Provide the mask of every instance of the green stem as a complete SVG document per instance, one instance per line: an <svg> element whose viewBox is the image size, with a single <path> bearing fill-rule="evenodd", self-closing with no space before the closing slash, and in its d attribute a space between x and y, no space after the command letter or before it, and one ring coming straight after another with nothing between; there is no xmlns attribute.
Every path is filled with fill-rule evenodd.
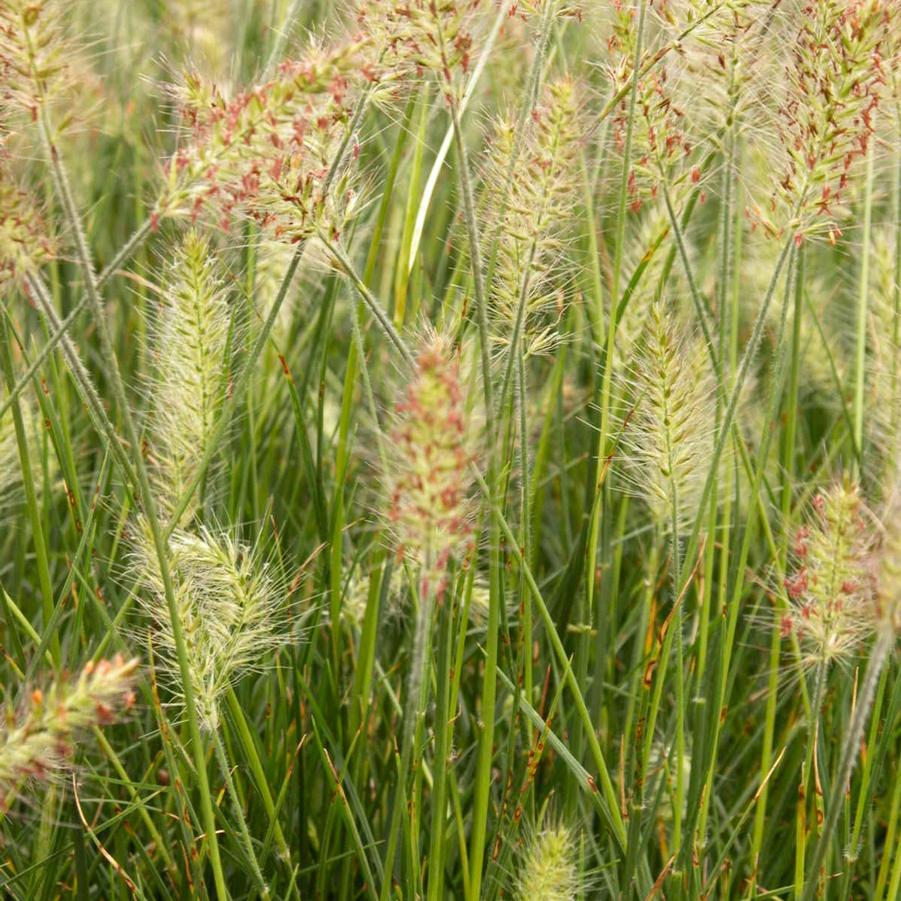
<svg viewBox="0 0 901 901"><path fill-rule="evenodd" d="M798 803L798 825L796 829L795 870L795 884L794 889L795 897L800 897L804 887L804 865L807 840L807 818L808 792L810 788L819 731L819 723L826 687L827 665L822 659L817 665L807 735L807 745L801 775ZM814 782L814 792L816 787Z"/></svg>
<svg viewBox="0 0 901 901"><path fill-rule="evenodd" d="M446 787L450 741L451 658L453 637L452 622L452 606L447 599L439 608L440 625L438 643L438 654L435 670L436 682L435 739L430 840L428 860L428 901L442 901L445 895L444 880L444 836L447 817L447 796Z"/></svg>
<svg viewBox="0 0 901 901"><path fill-rule="evenodd" d="M843 805L842 801L856 762L861 739L869 717L881 671L889 657L895 643L895 633L890 623L881 623L867 670L847 732L842 738L842 753L827 805L823 828L816 846L816 851L807 871L806 883L802 901L811 901L817 891L821 869L825 862L834 830Z"/></svg>
<svg viewBox="0 0 901 901"><path fill-rule="evenodd" d="M32 530L36 564L43 605L43 626L48 629L53 617L55 603L47 548L31 462L32 451L19 402L15 399L12 405L12 413L27 512ZM7 388L11 392L15 385L15 378L6 310L0 313L0 356ZM61 653L58 635L54 634L51 641L51 653L56 667L61 663Z"/></svg>
<svg viewBox="0 0 901 901"><path fill-rule="evenodd" d="M232 777L230 766L222 741L221 736L218 729L213 731L213 745L219 767L225 780L228 793L231 799L246 857L262 898L266 899L270 897L269 890L261 872L243 810L243 806Z"/></svg>
<svg viewBox="0 0 901 901"><path fill-rule="evenodd" d="M429 640L429 629L433 604L432 586L429 586L424 596L420 596L412 648L411 664L404 707L401 746L400 767L394 795L389 835L384 864L384 876L380 895L381 901L389 901L397 845L401 835L401 817L406 804L406 788L409 780L414 741L419 719L425 715L426 694L428 686L425 676L428 662Z"/></svg>
<svg viewBox="0 0 901 901"><path fill-rule="evenodd" d="M623 850L626 844L626 834L619 808L619 801L585 701L553 619L532 573L518 547L515 536L503 514L496 504L491 503L492 512L511 547L512 552L525 576L528 589L543 621L551 644L561 666L565 671L565 678L576 705L577 713L588 740L591 753L601 784L601 788L606 804L606 814L616 843ZM476 470L474 475L485 497L489 498L489 486Z"/></svg>
<svg viewBox="0 0 901 901"><path fill-rule="evenodd" d="M403 340L380 303L372 294L354 268L353 264L339 245L331 241L326 236L320 235L321 239L326 245L343 272L350 280L358 294L373 316L379 326L407 364L415 365L415 358Z"/></svg>

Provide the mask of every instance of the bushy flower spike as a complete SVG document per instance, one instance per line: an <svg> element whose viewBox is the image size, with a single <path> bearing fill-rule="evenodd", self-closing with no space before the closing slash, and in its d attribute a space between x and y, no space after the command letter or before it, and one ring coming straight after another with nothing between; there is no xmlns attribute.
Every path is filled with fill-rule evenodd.
<svg viewBox="0 0 901 901"><path fill-rule="evenodd" d="M740 127L749 109L772 90L772 71L761 62L777 52L770 45L771 3L767 0L734 0L725 3L690 0L658 7L666 41L674 41L673 51L667 55L667 91L675 108L691 111L688 120L694 141L709 137L716 143L723 128ZM683 40L682 35L690 28L690 33ZM640 122L639 131L645 126Z"/></svg>
<svg viewBox="0 0 901 901"><path fill-rule="evenodd" d="M232 319L222 280L217 271L209 243L193 230L187 234L176 252L154 330L155 371L149 382L152 415L149 422L155 488L160 507L170 513L196 475L196 468L207 451L227 385L226 349ZM185 517L190 518L192 509L189 505Z"/></svg>
<svg viewBox="0 0 901 901"><path fill-rule="evenodd" d="M376 45L384 49L381 68L396 79L405 80L430 72L438 76L447 97L457 96L461 88L461 77L469 71L473 41L471 28L473 15L481 4L481 0L360 0L356 20Z"/></svg>
<svg viewBox="0 0 901 901"><path fill-rule="evenodd" d="M459 362L447 337L429 331L420 344L412 376L395 408L395 418L387 450L390 469L385 475L389 501L388 520L396 541L399 554L421 566L422 592L442 593L447 565L453 559L459 559L473 540L469 467L474 458L469 414L465 409Z"/></svg>
<svg viewBox="0 0 901 901"><path fill-rule="evenodd" d="M244 544L227 535L204 530L197 534L177 529L169 539L169 563L178 611L187 646L191 682L202 725L209 730L215 729L219 719L219 703L222 693L245 674L265 668L267 654L289 640L280 623L282 590L258 548ZM181 678L171 620L156 555L145 524L139 522L135 553L145 591L143 605L155 623L148 636L163 670L169 677L168 686L176 697L181 697Z"/></svg>
<svg viewBox="0 0 901 901"><path fill-rule="evenodd" d="M36 203L29 193L15 184L4 167L0 162L0 288L9 280L20 278L53 257L54 245L46 229Z"/></svg>
<svg viewBox="0 0 901 901"><path fill-rule="evenodd" d="M630 209L637 213L646 201L657 197L662 182L671 189L681 187L690 188L699 182L703 173L697 164L691 164L696 149L716 124L686 114L684 105L696 97L700 86L694 74L702 67L711 68L718 52L702 41L700 34L692 30L688 49L692 51L692 67L686 66L685 53L680 43L680 59L674 59L672 55L662 56L645 72L645 64L655 48L648 40L650 28L646 26L644 52L639 64L635 103L635 115L632 119L632 150L627 186ZM632 99L631 92L638 35L636 12L633 6L617 3L612 31L607 50L610 54L609 75L616 92L623 97L613 113L611 135L615 152L622 155L625 145ZM732 11L727 3L713 10L701 9L703 2L688 2L677 18L671 5L664 4L661 8L669 19L686 29L696 18L708 19L706 31L718 30L720 41ZM668 36L665 27L662 34Z"/></svg>
<svg viewBox="0 0 901 901"><path fill-rule="evenodd" d="M775 223L757 208L757 216L769 231L780 232L786 226L792 228L797 243L807 236L826 234L834 244L842 232L839 224L855 163L865 156L874 133L876 113L886 80L885 50L890 34L899 27L899 18L893 11L895 0L810 0L802 9L802 23L795 38L790 43L793 55L786 67L788 90L781 102L779 140L784 158L770 205L776 219ZM786 219L794 213L794 222Z"/></svg>
<svg viewBox="0 0 901 901"><path fill-rule="evenodd" d="M639 82L636 104L637 114L633 121L633 160L628 175L627 185L629 205L632 212L638 212L647 198L656 198L662 181L671 184L683 183L695 184L701 179L701 170L695 166L689 168L685 163L691 156L695 145L688 132L684 111L674 103L668 83L669 70L662 64ZM629 118L627 100L618 109L613 121L613 142L618 153L622 153L625 147L626 125Z"/></svg>
<svg viewBox="0 0 901 901"><path fill-rule="evenodd" d="M624 249L623 269L624 279L629 282L642 270L633 291L617 325L616 340L614 347L614 371L623 371L623 366L630 366L633 355L640 344L649 310L660 298L665 288L672 289L681 274L680 267L672 265L667 273L665 267L668 252L661 246L670 228L666 213L658 207L650 207L650 215L639 217L634 221L636 225L633 232L627 233L627 242Z"/></svg>
<svg viewBox="0 0 901 901"><path fill-rule="evenodd" d="M680 528L694 519L700 502L712 449L715 424L715 395L713 377L702 340L686 333L675 324L658 301L649 309L644 340L636 353L628 394L629 398L622 442L626 478L632 489L645 499L658 526L666 532L675 524Z"/></svg>
<svg viewBox="0 0 901 901"><path fill-rule="evenodd" d="M301 241L321 230L338 232L343 226L352 194L346 175L325 191L325 179L336 148L342 138L357 89L375 79L375 72L368 63L367 40L354 38L327 48L312 43L301 61L282 61L272 79L226 100L218 88L192 72L176 94L190 133L188 142L172 156L168 184L158 202L154 216L183 215L195 219L212 209L219 224L226 228L235 214L247 215L288 241Z"/></svg>
<svg viewBox="0 0 901 901"><path fill-rule="evenodd" d="M60 0L0 0L0 95L10 107L22 110L32 119L36 118L39 107L65 86L69 51L65 39L64 7Z"/></svg>
<svg viewBox="0 0 901 901"><path fill-rule="evenodd" d="M112 723L133 706L135 698L132 688L138 664L136 659L127 660L120 655L113 659L86 663L76 681L59 680L52 683L46 690L36 689L29 694L20 711L8 709L0 731L0 790L5 792L30 779L46 781L58 775L74 755L74 741L79 734L93 727Z"/></svg>
<svg viewBox="0 0 901 901"><path fill-rule="evenodd" d="M791 610L783 619L783 634L797 634L804 653L804 663L811 665L841 662L853 656L872 629L872 579L870 530L863 517L862 503L856 483L842 481L816 495L806 522L796 534L792 549L794 568L784 583L791 603Z"/></svg>
<svg viewBox="0 0 901 901"><path fill-rule="evenodd" d="M583 881L580 877L577 860L577 846L571 830L563 825L559 824L539 830L530 838L524 852L520 871L516 881L517 888L516 897L522 901L574 901L583 887Z"/></svg>
<svg viewBox="0 0 901 901"><path fill-rule="evenodd" d="M561 222L565 222L576 197L579 150L583 132L577 86L571 79L562 79L547 86L540 105L534 110L517 146L516 123L512 117L498 122L485 167L483 206L489 218L488 227L497 240L497 258L491 287L493 338L502 348L508 345L520 314L521 299L526 292L520 332L522 349L528 356L552 351L559 339L554 325L561 314L559 296L565 276L565 250L561 238Z"/></svg>
<svg viewBox="0 0 901 901"><path fill-rule="evenodd" d="M867 381L869 403L866 422L868 443L876 449L883 477L880 481L886 485L893 485L901 473L896 472L899 429L901 422L901 356L898 345L901 337L897 332L895 308L899 289L895 279L895 240L890 240L884 233L878 233L871 243L870 257L871 273L871 288L868 300L868 359L869 369Z"/></svg>

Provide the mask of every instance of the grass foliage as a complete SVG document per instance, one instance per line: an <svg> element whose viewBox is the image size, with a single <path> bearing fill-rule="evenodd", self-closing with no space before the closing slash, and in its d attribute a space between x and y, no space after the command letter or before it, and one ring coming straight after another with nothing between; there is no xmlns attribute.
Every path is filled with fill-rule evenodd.
<svg viewBox="0 0 901 901"><path fill-rule="evenodd" d="M0 670L0 895L13 899L528 899L901 899L901 674L897 652L901 605L901 6L886 0L0 0Z"/></svg>

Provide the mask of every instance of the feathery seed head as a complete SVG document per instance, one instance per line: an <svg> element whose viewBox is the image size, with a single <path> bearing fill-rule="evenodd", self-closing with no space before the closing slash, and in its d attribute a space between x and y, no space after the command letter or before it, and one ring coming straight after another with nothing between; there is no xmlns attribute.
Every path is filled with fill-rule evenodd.
<svg viewBox="0 0 901 901"><path fill-rule="evenodd" d="M63 4L57 0L0 0L0 97L12 107L22 110L32 119L36 118L38 109L65 86L66 80L68 50L64 36L66 28L63 18Z"/></svg>
<svg viewBox="0 0 901 901"><path fill-rule="evenodd" d="M135 659L127 660L120 655L113 659L87 663L76 681L58 680L45 690L36 689L31 692L20 711L8 710L4 721L0 726L0 787L5 791L26 780L32 779L46 781L59 774L74 752L74 738L91 727L109 724L134 705L133 684L138 663Z"/></svg>
<svg viewBox="0 0 901 901"><path fill-rule="evenodd" d="M10 279L18 278L41 265L54 256L54 245L46 230L36 204L28 192L18 187L11 179L4 166L0 168L0 286Z"/></svg>
<svg viewBox="0 0 901 901"><path fill-rule="evenodd" d="M895 262L895 241L882 231L874 234L870 250L871 282L867 307L868 321L868 362L867 387L870 400L867 410L866 424L868 444L875 448L882 477L879 481L886 485L893 485L901 473L894 471L898 463L897 452L901 422L901 355L898 347L901 335L897 333L895 308L901 287L896 283Z"/></svg>
<svg viewBox="0 0 901 901"><path fill-rule="evenodd" d="M523 901L574 901L581 889L582 883L577 864L576 844L571 830L562 824L557 824L538 831L531 837L525 850L519 875L517 879L517 897Z"/></svg>
<svg viewBox="0 0 901 901"><path fill-rule="evenodd" d="M370 81L366 40L355 38L327 47L312 43L302 60L283 60L272 79L226 100L218 88L191 72L177 93L191 138L172 158L167 186L157 204L155 218L173 215L189 216L193 220L212 210L217 223L226 228L235 214L247 215L277 235L295 243L323 231L338 232L344 226L352 193L347 172L326 190L325 179L344 131L357 90Z"/></svg>
<svg viewBox="0 0 901 901"><path fill-rule="evenodd" d="M770 204L777 222L770 221L758 210L758 217L770 232L790 226L798 243L805 237L826 233L833 244L841 234L840 224L845 200L857 163L865 156L874 134L876 114L885 85L887 41L901 26L895 0L811 0L801 9L802 21L792 46L792 57L786 68L788 87L779 109L782 160Z"/></svg>
<svg viewBox="0 0 901 901"><path fill-rule="evenodd" d="M149 385L152 413L149 424L153 463L153 475L158 501L164 512L171 512L195 476L197 467L208 448L227 386L226 351L231 320L229 305L207 240L192 230L185 237L175 254L155 326L154 350L157 364ZM188 507L185 516L190 520L192 508Z"/></svg>
<svg viewBox="0 0 901 901"><path fill-rule="evenodd" d="M670 72L664 62L639 80L636 99L636 114L633 120L633 159L627 181L630 209L637 213L646 198L656 198L661 181L671 184L696 183L702 175L697 167L689 168L686 164L694 149L694 141L689 137L685 112L674 102L669 83ZM623 152L627 131L629 100L628 95L620 105L613 121L613 142L619 153Z"/></svg>
<svg viewBox="0 0 901 901"><path fill-rule="evenodd" d="M379 71L385 73L384 77L396 81L415 81L426 71L437 75L447 98L457 97L461 89L461 77L469 71L473 41L472 20L482 0L360 0L357 11L357 20L363 30L383 52L379 64Z"/></svg>
<svg viewBox="0 0 901 901"><path fill-rule="evenodd" d="M842 480L814 497L806 524L796 533L792 550L794 569L784 583L791 603L791 611L783 620L783 632L798 634L805 656L804 662L810 665L840 662L853 655L872 629L871 540L857 484Z"/></svg>
<svg viewBox="0 0 901 901"><path fill-rule="evenodd" d="M510 9L509 13L511 17L519 15L523 18L540 14L545 10L549 3L554 3L553 14L560 18L568 17L582 20L584 3L575 2L571 3L564 0L515 0Z"/></svg>
<svg viewBox="0 0 901 901"><path fill-rule="evenodd" d="M473 539L469 467L473 460L471 416L465 408L459 361L447 337L431 331L424 336L419 348L412 376L395 408L395 416L388 449L390 468L385 475L389 502L388 519L400 553L416 561L421 567L423 591L443 592L445 572L451 560L460 558Z"/></svg>
<svg viewBox="0 0 901 901"><path fill-rule="evenodd" d="M649 214L632 220L633 227L627 232L624 250L623 272L630 282L638 276L628 302L617 324L616 337L614 348L614 371L619 371L631 365L633 354L639 346L648 314L654 303L659 301L665 288L672 289L680 276L677 266L667 272L666 265L667 254L661 245L669 232L670 226L666 213L657 207L649 207ZM677 294L681 284L676 287Z"/></svg>
<svg viewBox="0 0 901 901"><path fill-rule="evenodd" d="M627 479L634 491L644 497L657 524L664 530L693 521L698 509L708 469L708 459L712 450L715 419L714 385L703 341L678 328L660 302L653 302L648 313L645 337L637 353L629 387L630 400L623 439Z"/></svg>
<svg viewBox="0 0 901 901"><path fill-rule="evenodd" d="M225 533L217 534L205 529L197 533L176 529L169 538L169 565L179 614L187 646L192 685L202 723L209 731L217 727L220 695L245 674L265 667L267 654L291 638L281 627L281 588L259 548L242 543ZM149 638L167 674L172 694L181 697L180 674L174 632L158 562L145 522L138 522L134 553L146 592L142 603L154 622Z"/></svg>
<svg viewBox="0 0 901 901"><path fill-rule="evenodd" d="M653 57L654 45L648 42L648 28L635 82L635 116L630 116L638 37L638 26L634 8L618 2L615 7L613 26L607 48L610 56L608 72L615 91L622 96L612 116L611 140L617 156L623 153L631 120L632 154L626 180L630 209L637 213L647 200L657 198L660 185L690 188L704 176L698 165L689 165L690 160L711 129L711 123L686 115L685 106L697 97L700 86L695 72L690 72L685 64L686 52L680 37L672 36L679 51L678 59L661 53ZM662 34L666 35L670 30L670 20L687 26L696 19L712 14L710 10L695 9L706 4L693 0L687 4L679 4L678 17L672 4L663 3L660 8L667 21L663 23ZM693 28L689 48L695 55L712 56L711 48L701 43ZM717 7L707 27L722 25L728 15L726 7ZM647 65L652 58L655 65Z"/></svg>
<svg viewBox="0 0 901 901"><path fill-rule="evenodd" d="M567 275L566 256L561 224L565 222L576 200L579 151L584 133L579 88L572 79L564 78L550 83L519 136L512 116L497 122L485 165L483 207L488 217L487 226L496 238L498 251L491 289L493 340L503 348L509 346L511 336L519 320L521 347L527 356L551 353L560 340L555 327L561 315L561 299Z"/></svg>

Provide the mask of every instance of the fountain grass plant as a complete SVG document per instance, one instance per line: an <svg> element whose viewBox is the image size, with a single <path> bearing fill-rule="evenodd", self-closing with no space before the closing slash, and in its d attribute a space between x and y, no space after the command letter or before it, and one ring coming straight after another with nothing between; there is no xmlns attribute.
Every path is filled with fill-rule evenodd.
<svg viewBox="0 0 901 901"><path fill-rule="evenodd" d="M0 631L4 718L0 728L0 890L11 899L99 898L458 899L874 899L901 897L901 746L899 437L901 334L901 13L895 0L121 0L0 0Z"/></svg>

